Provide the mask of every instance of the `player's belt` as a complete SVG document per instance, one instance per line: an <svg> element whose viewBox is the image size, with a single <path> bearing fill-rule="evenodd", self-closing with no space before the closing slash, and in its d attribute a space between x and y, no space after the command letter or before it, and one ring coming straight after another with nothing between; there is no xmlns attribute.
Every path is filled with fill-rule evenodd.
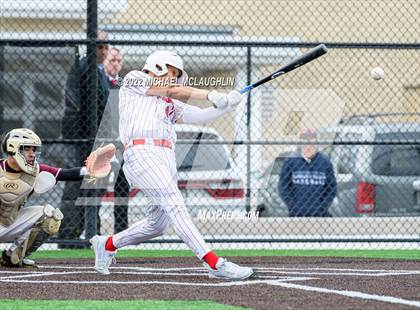
<svg viewBox="0 0 420 310"><path fill-rule="evenodd" d="M164 147L168 148L172 148L172 143L170 140L164 139L134 139L130 144L125 146L126 148L132 145L152 145Z"/></svg>

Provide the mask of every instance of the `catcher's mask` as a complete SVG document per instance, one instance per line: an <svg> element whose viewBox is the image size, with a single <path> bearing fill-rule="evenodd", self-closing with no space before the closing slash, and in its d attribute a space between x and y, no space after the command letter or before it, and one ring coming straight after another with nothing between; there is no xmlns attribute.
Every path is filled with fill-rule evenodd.
<svg viewBox="0 0 420 310"><path fill-rule="evenodd" d="M2 151L13 157L18 165L24 172L35 176L38 172L38 159L41 153L41 146L42 144L40 138L32 130L24 128L20 128L18 129L14 129L7 133L2 142ZM32 147L35 154L33 161L28 162L25 156L24 151L28 151Z"/></svg>
<svg viewBox="0 0 420 310"><path fill-rule="evenodd" d="M182 58L180 56L173 52L162 50L156 51L147 57L145 64L142 71L149 71L153 72L157 76L163 76L168 73L167 65L170 65L180 70L181 74L177 81L180 85L187 81L188 77L187 73L184 69Z"/></svg>

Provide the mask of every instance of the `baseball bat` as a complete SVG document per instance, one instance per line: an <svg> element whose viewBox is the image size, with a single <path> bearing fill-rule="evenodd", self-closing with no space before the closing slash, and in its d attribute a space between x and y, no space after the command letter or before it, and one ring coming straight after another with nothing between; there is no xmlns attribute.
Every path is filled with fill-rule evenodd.
<svg viewBox="0 0 420 310"><path fill-rule="evenodd" d="M242 94L246 93L259 86L278 77L296 69L297 68L327 53L327 48L324 44L320 44L314 48L294 59L276 71L254 83L246 86L238 91Z"/></svg>

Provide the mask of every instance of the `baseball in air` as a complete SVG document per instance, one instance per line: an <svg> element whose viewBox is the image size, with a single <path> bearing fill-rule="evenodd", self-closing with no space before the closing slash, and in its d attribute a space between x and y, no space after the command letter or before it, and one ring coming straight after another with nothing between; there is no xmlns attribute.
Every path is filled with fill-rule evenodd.
<svg viewBox="0 0 420 310"><path fill-rule="evenodd" d="M380 67L376 67L372 69L370 73L371 77L375 80L381 80L384 76L384 70Z"/></svg>

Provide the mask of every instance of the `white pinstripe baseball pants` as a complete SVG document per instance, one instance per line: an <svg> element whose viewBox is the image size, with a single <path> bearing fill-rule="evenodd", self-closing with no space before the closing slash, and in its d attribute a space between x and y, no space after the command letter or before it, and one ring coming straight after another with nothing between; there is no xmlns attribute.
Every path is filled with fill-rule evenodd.
<svg viewBox="0 0 420 310"><path fill-rule="evenodd" d="M150 201L147 207L147 217L141 221L138 222L131 227L113 236L113 242L116 247L119 248L129 245L136 245L142 242L164 234L166 227L170 224L182 241L190 247L198 258L201 259L211 250L193 223L186 208L182 195L179 190L177 184L178 178L177 174L175 154L174 150L164 147L149 145L136 145L128 148L124 153L124 173L130 184L140 189Z"/></svg>

